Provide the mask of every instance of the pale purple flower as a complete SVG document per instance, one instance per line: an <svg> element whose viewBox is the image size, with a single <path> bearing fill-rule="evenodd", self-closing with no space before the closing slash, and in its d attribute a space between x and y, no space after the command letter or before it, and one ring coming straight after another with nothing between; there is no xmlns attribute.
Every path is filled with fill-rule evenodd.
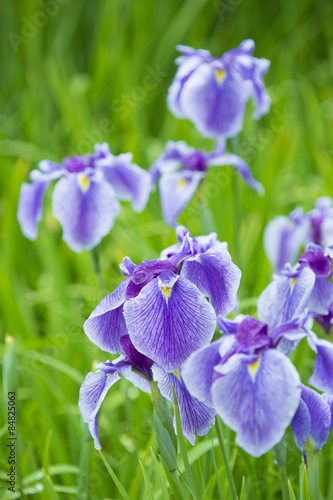
<svg viewBox="0 0 333 500"><path fill-rule="evenodd" d="M180 118L186 118L192 121L203 136L212 138L231 137L237 135L242 129L247 101L252 97L255 105L254 118L258 119L269 111L271 100L265 88L263 79L270 66L270 61L264 58L259 59L252 56L255 46L253 40L244 40L237 49L230 50L221 57L215 58L206 50L196 50L190 47L178 45L177 49L183 54L175 60L179 66L174 80L169 89L168 98L168 106L174 115Z"/></svg>
<svg viewBox="0 0 333 500"><path fill-rule="evenodd" d="M48 160L40 161L39 170L33 170L30 174L31 183L23 183L21 190L17 215L23 234L31 240L36 240L38 231L38 224L42 217L42 208L45 191L53 180L58 180L53 193L53 214L59 221L63 229L63 239L73 251L78 252L91 249L97 245L105 235L109 233L120 210L119 200L131 201L134 212L141 212L147 203L151 186L151 179L149 173L132 163L132 157L130 153L115 156L110 152L108 144L95 145L95 154L90 154L65 158L61 164L56 164Z"/></svg>

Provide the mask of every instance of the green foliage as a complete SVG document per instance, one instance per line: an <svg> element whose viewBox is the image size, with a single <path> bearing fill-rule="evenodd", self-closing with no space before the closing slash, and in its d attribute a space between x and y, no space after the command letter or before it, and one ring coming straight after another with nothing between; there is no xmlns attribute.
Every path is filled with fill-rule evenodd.
<svg viewBox="0 0 333 500"><path fill-rule="evenodd" d="M266 222L276 215L288 213L299 203L308 211L319 195L332 195L333 107L333 34L331 23L333 7L330 1L277 2L216 0L163 0L148 2L141 0L100 0L85 2L79 0L7 1L0 17L2 71L0 75L0 145L1 165L0 188L0 358L3 374L0 431L0 474L3 496L7 487L7 387L16 386L18 491L9 498L68 499L141 498L225 498L232 498L215 430L198 440L195 449L179 435L178 470L171 474L162 459L153 429L153 405L149 395L141 394L123 379L111 389L101 408L99 419L103 456L94 450L86 425L81 422L77 403L80 384L95 361L105 361L108 355L95 348L83 333L82 324L102 297L121 282L118 264L126 254L136 263L146 258L156 258L161 250L175 241L174 231L163 223L157 191L153 193L144 213L136 215L125 202L110 235L104 239L92 258L85 252L76 256L62 241L60 226L51 214L51 191L47 193L38 240L33 243L23 238L15 216L21 183L42 158L60 161L66 155L88 153L96 142L108 142L115 154L132 150L135 162L147 169L162 150L166 141L185 139L189 144L209 150L213 142L201 137L189 121L177 120L165 107L167 91L175 72L176 43L205 48L217 56L250 36L256 41L256 56L271 59L271 68L265 79L272 99L272 111L258 122L252 121L250 104L239 140L239 153L250 165L255 177L265 185L266 197L259 197L227 168L211 169L200 191L179 219L195 235L215 230L221 240L228 241L232 258L241 268L240 313L254 314L257 297L270 280L272 271L263 251L262 236ZM282 498L279 474L270 452L257 460L236 447L233 432L222 425L225 446L237 493L251 500L273 500ZM301 454L287 431L287 470L290 499L299 498L300 484L307 499L307 477L299 481ZM319 485L324 498L332 497L333 475L320 472L333 470L332 437L320 456ZM292 358L306 383L313 367L313 355L302 342ZM4 343L6 335L14 339L13 348ZM96 262L101 273L95 276Z"/></svg>

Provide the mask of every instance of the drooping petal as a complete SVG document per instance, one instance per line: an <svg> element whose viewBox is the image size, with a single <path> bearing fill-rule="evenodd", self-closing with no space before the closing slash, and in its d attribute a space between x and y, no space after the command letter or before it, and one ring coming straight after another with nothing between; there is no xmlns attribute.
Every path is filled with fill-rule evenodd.
<svg viewBox="0 0 333 500"><path fill-rule="evenodd" d="M164 369L170 372L180 368L181 364L188 358L190 354L210 341L214 333L216 320L213 308L199 291L196 286L181 276L175 275L173 284L161 276L153 279L140 291L138 296L125 302L124 313L129 335L136 349L157 363Z"/></svg>
<svg viewBox="0 0 333 500"><path fill-rule="evenodd" d="M319 390L333 394L333 344L329 341L325 339L319 339L313 332L309 331L308 334L308 341L310 346L316 353L316 360L313 373L308 382Z"/></svg>
<svg viewBox="0 0 333 500"><path fill-rule="evenodd" d="M243 159L238 156L230 153L226 153L221 155L214 157L209 161L209 166L224 166L229 165L234 166L246 183L251 187L256 190L261 194L264 194L264 189L262 184L253 178L253 176L249 166Z"/></svg>
<svg viewBox="0 0 333 500"><path fill-rule="evenodd" d="M105 179L110 183L114 190L115 195L119 200L130 201L132 202L132 208L134 212L141 212L146 206L149 196L151 188L151 177L149 173L135 164L132 164L122 157L127 155L120 155L117 157L113 157L114 159L111 166L103 166L102 169Z"/></svg>
<svg viewBox="0 0 333 500"><path fill-rule="evenodd" d="M204 137L217 138L222 136L227 137L231 137L238 134L242 128L246 103L250 95L252 88L251 84L244 82L234 71L215 68L214 65L205 63L199 66L187 80L179 97L179 106L186 117L193 121L198 130Z"/></svg>
<svg viewBox="0 0 333 500"><path fill-rule="evenodd" d="M136 387L145 392L150 394L151 392L150 386L148 381L134 371L133 372L133 367L128 364L124 366L119 369L119 373Z"/></svg>
<svg viewBox="0 0 333 500"><path fill-rule="evenodd" d="M237 291L239 286L241 275L240 269L232 262L230 254L226 248L219 246L206 252L189 257L184 261L181 271L181 275L188 279L197 286L202 293L208 296L217 314L222 315L226 315L234 309L237 303Z"/></svg>
<svg viewBox="0 0 333 500"><path fill-rule="evenodd" d="M104 181L98 181L92 178L84 177L83 184L81 174L71 174L61 179L56 185L53 195L53 211L54 215L59 221L63 229L63 239L73 251L80 252L84 249L89 250L98 244L105 235L109 233L113 225L114 221L120 210L120 206L114 197L113 191L110 185Z"/></svg>
<svg viewBox="0 0 333 500"><path fill-rule="evenodd" d="M22 232L28 239L33 240L37 239L38 225L42 217L42 208L45 192L50 183L62 175L63 171L59 166L45 160L38 165L43 169L43 172L36 170L32 170L30 173L30 178L33 183L22 183L18 206L17 216Z"/></svg>
<svg viewBox="0 0 333 500"><path fill-rule="evenodd" d="M167 224L174 226L178 217L192 198L205 174L203 172L182 170L174 173L162 175L159 185L163 217Z"/></svg>
<svg viewBox="0 0 333 500"><path fill-rule="evenodd" d="M79 408L85 422L89 422L89 429L94 439L94 443L95 449L100 450L101 446L98 437L97 420L97 416L100 406L104 399L109 388L120 379L119 373L108 374L102 371L95 372L97 373L89 372L80 389L79 402Z"/></svg>
<svg viewBox="0 0 333 500"><path fill-rule="evenodd" d="M174 404L172 386L174 387L178 404L183 433L193 446L196 440L196 435L201 436L205 435L210 429L214 421L215 411L208 407L190 394L185 385L180 375L166 372L156 364L153 367L153 374L154 380L158 382L158 386L163 397ZM174 426L176 431L176 420L174 415Z"/></svg>
<svg viewBox="0 0 333 500"><path fill-rule="evenodd" d="M225 423L237 432L237 444L243 448L252 455L258 457L265 453L281 440L287 427L290 423L298 407L300 398L300 380L297 371L287 357L273 349L265 349L257 361L246 362L248 357L240 354L233 356L228 360L233 362L233 358L239 357L239 362L229 363L231 369L213 383L212 390L212 395L214 407Z"/></svg>
<svg viewBox="0 0 333 500"><path fill-rule="evenodd" d="M38 224L42 217L42 206L45 192L50 182L37 182L35 183L23 183L21 187L18 209L17 216L23 235L31 240L35 240L37 238L38 228Z"/></svg>
<svg viewBox="0 0 333 500"><path fill-rule="evenodd" d="M308 306L309 311L317 315L325 315L329 313L329 308L333 300L333 283L325 279L317 278L314 285L309 301Z"/></svg>
<svg viewBox="0 0 333 500"><path fill-rule="evenodd" d="M221 360L219 352L221 340L218 340L205 347L195 352L186 360L181 369L181 375L190 394L210 407L213 406L211 393L211 389L213 382L215 373L214 368Z"/></svg>
<svg viewBox="0 0 333 500"><path fill-rule="evenodd" d="M84 324L84 330L89 339L101 349L111 353L122 352L120 340L122 336L128 334L125 321L123 314L123 307L126 297L126 290L130 278L126 278L117 288L114 292L104 298L91 314Z"/></svg>

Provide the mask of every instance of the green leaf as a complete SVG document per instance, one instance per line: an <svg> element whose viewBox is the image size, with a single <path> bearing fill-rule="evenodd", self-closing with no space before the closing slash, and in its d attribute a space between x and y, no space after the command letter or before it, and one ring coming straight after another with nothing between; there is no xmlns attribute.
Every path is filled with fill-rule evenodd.
<svg viewBox="0 0 333 500"><path fill-rule="evenodd" d="M240 500L245 500L245 478L243 475L242 484L241 492L240 496Z"/></svg>
<svg viewBox="0 0 333 500"><path fill-rule="evenodd" d="M308 482L308 478L306 466L304 464L303 468L302 477L302 483L301 499L304 500L310 500L310 495Z"/></svg>
<svg viewBox="0 0 333 500"><path fill-rule="evenodd" d="M155 467L155 469L157 472L161 488L162 494L164 500L169 500L169 496L167 490L165 482L161 468L161 464L158 461L154 452L152 448L150 448L151 453Z"/></svg>
<svg viewBox="0 0 333 500"><path fill-rule="evenodd" d="M218 416L216 416L216 429L217 435L219 442L226 473L229 486L230 493L232 500L236 500L238 499L236 489L231 470L228 457L226 451L221 427Z"/></svg>
<svg viewBox="0 0 333 500"><path fill-rule="evenodd" d="M152 491L150 484L149 478L148 478L146 470L144 466L140 460L139 459L139 463L140 465L142 470L145 483L146 489L148 496L149 500L154 500L153 494Z"/></svg>
<svg viewBox="0 0 333 500"><path fill-rule="evenodd" d="M150 385L151 387L154 406L153 411L153 417L154 427L162 458L165 462L171 472L177 469L177 439L174 430L170 410L166 399L162 397L156 383L152 381Z"/></svg>
<svg viewBox="0 0 333 500"><path fill-rule="evenodd" d="M293 490L289 479L288 482L288 488L289 492L290 500L296 500L296 497Z"/></svg>
<svg viewBox="0 0 333 500"><path fill-rule="evenodd" d="M123 486L110 466L101 451L99 451L99 453L108 472L111 478L115 484L119 492L123 498L125 500L131 500Z"/></svg>
<svg viewBox="0 0 333 500"><path fill-rule="evenodd" d="M43 470L44 475L43 478L45 484L52 500L60 500L60 498L54 488L51 480L50 476L46 474L47 473Z"/></svg>
<svg viewBox="0 0 333 500"><path fill-rule="evenodd" d="M179 481L177 477L177 472L171 473L168 468L162 457L161 458L163 467L167 477L169 483L176 500L182 500L186 497L182 489Z"/></svg>

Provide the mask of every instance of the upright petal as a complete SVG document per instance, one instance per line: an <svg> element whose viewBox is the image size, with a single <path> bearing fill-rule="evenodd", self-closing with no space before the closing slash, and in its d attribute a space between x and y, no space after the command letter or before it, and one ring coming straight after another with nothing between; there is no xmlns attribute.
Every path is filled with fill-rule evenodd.
<svg viewBox="0 0 333 500"><path fill-rule="evenodd" d="M287 357L273 349L262 350L261 356L255 362L248 363L246 356L239 354L239 362L230 364L231 370L220 377L213 383L212 394L214 407L225 423L238 433L236 443L252 455L258 457L265 453L281 440L287 427L290 423L298 407L300 398L300 380L297 371Z"/></svg>
<svg viewBox="0 0 333 500"><path fill-rule="evenodd" d="M215 415L215 411L204 404L190 394L179 374L165 372L162 368L155 364L153 367L153 374L154 380L158 382L158 386L162 395L174 405L172 386L174 387L178 404L183 433L193 446L196 440L196 434L199 436L205 435L210 429L214 421ZM174 415L174 426L176 431L176 420Z"/></svg>
<svg viewBox="0 0 333 500"><path fill-rule="evenodd" d="M291 322L295 317L303 315L309 302L315 281L315 275L309 268L304 267L296 278L291 278L287 276L274 276L274 281L267 286L258 299L257 308L259 320L268 324L271 328L275 328L282 324Z"/></svg>
<svg viewBox="0 0 333 500"><path fill-rule="evenodd" d="M159 185L163 217L167 224L174 226L178 217L192 198L205 174L203 172L182 170L174 173L162 175Z"/></svg>
<svg viewBox="0 0 333 500"><path fill-rule="evenodd" d="M283 216L279 216L268 223L265 229L264 236L264 247L267 256L274 268L276 273L280 273L286 263L294 264L300 252L302 246L306 243L310 227L309 225L309 221L301 216L293 220L289 217Z"/></svg>
<svg viewBox="0 0 333 500"><path fill-rule="evenodd" d="M239 286L241 275L240 269L232 262L231 257L227 249L222 246L216 247L203 253L186 258L181 269L181 275L188 279L197 286L202 293L209 297L217 315L226 315L234 309L237 303L237 291Z"/></svg>
<svg viewBox="0 0 333 500"><path fill-rule="evenodd" d="M129 277L121 283L115 291L103 299L91 314L84 324L84 330L89 339L102 350L112 353L123 352L120 341L121 337L127 334L127 330L125 320L123 316L123 306L126 296L126 289L129 282Z"/></svg>
<svg viewBox="0 0 333 500"><path fill-rule="evenodd" d="M327 442L331 428L331 410L329 405L323 397L313 390L303 385L302 386L301 399L299 407L292 421L292 428L295 440L298 447L302 452L309 439L311 441L311 445L314 446L315 451L319 451L324 445ZM310 419L310 427L309 424L309 417Z"/></svg>
<svg viewBox="0 0 333 500"><path fill-rule="evenodd" d="M216 320L213 308L199 291L196 286L181 276L175 276L173 284L159 277L152 279L140 292L138 296L125 302L124 313L129 335L136 349L157 363L165 370L171 372L180 368L181 364L187 359L190 354L210 341L214 333Z"/></svg>
<svg viewBox="0 0 333 500"><path fill-rule="evenodd" d="M120 210L119 204L114 198L113 190L108 183L84 177L84 183L80 182L82 174L71 174L61 179L56 185L53 195L53 209L54 215L59 221L63 228L63 239L73 251L80 252L84 249L89 250L98 244L104 236L108 234L112 227L115 219Z"/></svg>

